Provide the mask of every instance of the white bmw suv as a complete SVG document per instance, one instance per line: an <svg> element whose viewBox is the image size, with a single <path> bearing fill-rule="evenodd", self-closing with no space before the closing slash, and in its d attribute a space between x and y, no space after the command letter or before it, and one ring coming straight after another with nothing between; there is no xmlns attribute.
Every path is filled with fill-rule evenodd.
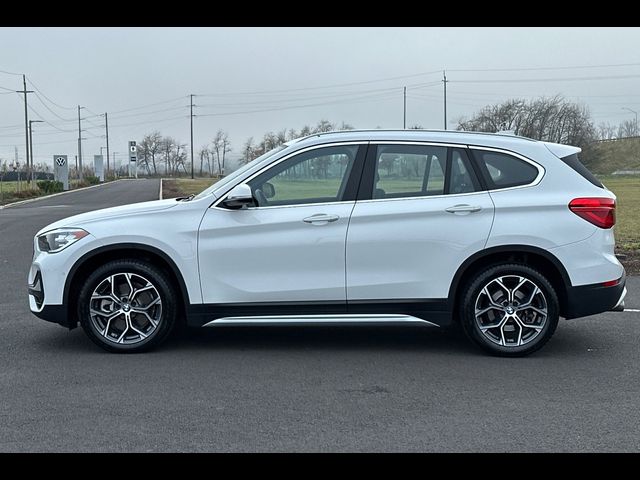
<svg viewBox="0 0 640 480"><path fill-rule="evenodd" d="M323 133L292 141L267 153L195 196L134 204L73 216L44 227L34 238L34 259L28 276L30 309L36 316L72 329L79 323L93 342L112 352L146 351L164 341L178 322L194 327L259 324L419 324L443 327L459 325L473 342L493 355L520 356L540 349L553 335L560 317L570 319L624 308L625 271L614 255L615 197L578 161L579 148L507 135L446 131L374 131Z"/></svg>

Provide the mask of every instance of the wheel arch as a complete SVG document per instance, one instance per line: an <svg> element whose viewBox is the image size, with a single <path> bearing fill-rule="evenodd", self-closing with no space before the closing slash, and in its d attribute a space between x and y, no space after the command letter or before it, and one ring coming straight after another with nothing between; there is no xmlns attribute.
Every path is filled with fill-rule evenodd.
<svg viewBox="0 0 640 480"><path fill-rule="evenodd" d="M482 269L498 263L523 263L537 269L549 279L556 291L560 304L560 313L563 317L568 307L568 290L572 287L569 275L560 260L547 250L535 246L514 244L491 247L476 253L463 262L454 275L449 292L449 309L456 318L461 293L466 282L469 278Z"/></svg>
<svg viewBox="0 0 640 480"><path fill-rule="evenodd" d="M97 248L87 253L78 259L70 269L66 279L63 294L63 303L66 308L67 327L71 329L77 327L78 321L75 310L70 306L75 303L75 298L80 290L77 285L90 271L100 265L112 260L123 259L127 258L148 261L155 266L163 269L178 288L178 307L183 319L189 299L187 287L180 271L171 257L161 250L152 246L136 243L118 243Z"/></svg>

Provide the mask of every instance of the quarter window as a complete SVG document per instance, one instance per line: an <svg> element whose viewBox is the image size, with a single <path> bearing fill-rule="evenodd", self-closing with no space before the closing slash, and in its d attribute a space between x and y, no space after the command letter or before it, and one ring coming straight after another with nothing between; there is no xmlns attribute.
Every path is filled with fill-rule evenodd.
<svg viewBox="0 0 640 480"><path fill-rule="evenodd" d="M280 163L248 182L259 207L319 203L341 201L358 149L357 145L318 148L299 154Z"/></svg>
<svg viewBox="0 0 640 480"><path fill-rule="evenodd" d="M538 169L529 163L522 160L511 155L496 152L479 150L474 150L473 153L478 164L490 189L501 188L505 188L530 184L538 177Z"/></svg>

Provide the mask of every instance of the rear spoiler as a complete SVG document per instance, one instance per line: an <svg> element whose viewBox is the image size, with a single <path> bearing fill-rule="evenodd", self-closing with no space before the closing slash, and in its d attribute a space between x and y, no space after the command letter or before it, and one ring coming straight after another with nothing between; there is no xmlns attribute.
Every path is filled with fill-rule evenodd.
<svg viewBox="0 0 640 480"><path fill-rule="evenodd" d="M583 150L579 147L549 142L542 142L552 154L559 158L563 158L573 154L579 153Z"/></svg>

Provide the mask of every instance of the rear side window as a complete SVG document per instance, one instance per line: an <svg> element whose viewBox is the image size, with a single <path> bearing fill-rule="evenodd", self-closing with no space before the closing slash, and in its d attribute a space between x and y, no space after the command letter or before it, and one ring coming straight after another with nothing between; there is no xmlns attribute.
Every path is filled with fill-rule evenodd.
<svg viewBox="0 0 640 480"><path fill-rule="evenodd" d="M464 148L450 148L434 145L378 145L375 155L375 161L374 180L372 188L372 199L383 199L432 196L440 195L469 193L481 190L481 186Z"/></svg>
<svg viewBox="0 0 640 480"><path fill-rule="evenodd" d="M604 185L585 167L579 159L577 154L573 154L560 159L587 180L594 185L600 188L604 188Z"/></svg>
<svg viewBox="0 0 640 480"><path fill-rule="evenodd" d="M515 187L530 184L538 177L538 169L532 165L520 159L508 154L481 150L474 150L473 154L484 177L487 184L490 189Z"/></svg>

